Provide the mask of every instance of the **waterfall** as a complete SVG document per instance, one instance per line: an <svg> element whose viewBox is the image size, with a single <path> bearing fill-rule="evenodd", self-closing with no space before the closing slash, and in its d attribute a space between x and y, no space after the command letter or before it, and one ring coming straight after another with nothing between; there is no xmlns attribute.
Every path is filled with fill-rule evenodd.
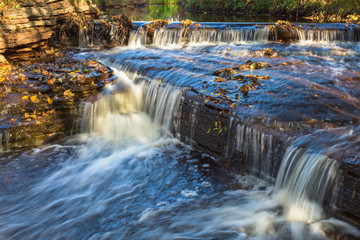
<svg viewBox="0 0 360 240"><path fill-rule="evenodd" d="M155 30L152 43L155 46L170 46L177 45L181 46L186 43L227 43L231 42L235 43L239 43L251 41L268 41L269 32L268 27L248 26L250 27L232 28L221 28L223 29L215 28L160 28ZM139 27L138 31L133 31L130 35L130 39L129 46L141 46L147 44L147 30L143 27Z"/></svg>
<svg viewBox="0 0 360 240"><path fill-rule="evenodd" d="M231 42L238 43L250 41L268 41L268 34L269 32L267 27L258 28L254 26L250 27L236 28L233 29L231 28L225 29L204 29L196 28L191 31L190 40L191 43L202 43L207 42L212 43Z"/></svg>
<svg viewBox="0 0 360 240"><path fill-rule="evenodd" d="M345 29L302 29L298 28L297 31L299 38L301 42L307 41L326 42L359 42L360 40L360 31L355 28Z"/></svg>
<svg viewBox="0 0 360 240"><path fill-rule="evenodd" d="M180 97L181 93L180 89L176 89L170 85L166 84L163 84L159 81L150 81L152 82L143 83L143 89L145 89L145 106L144 110L154 121L158 127L163 127L168 134L174 134L174 121L178 120L173 118L179 115L174 114L179 112L180 104Z"/></svg>
<svg viewBox="0 0 360 240"><path fill-rule="evenodd" d="M131 31L130 33L129 40L129 44L127 44L131 47L142 46L146 45L147 35L147 29L144 27L139 27L137 31Z"/></svg>
<svg viewBox="0 0 360 240"><path fill-rule="evenodd" d="M183 45L185 42L185 38L184 40L183 36L185 33L186 29L183 28L179 29L171 29L162 28L154 30L154 34L153 41L153 45L158 46L169 46Z"/></svg>
<svg viewBox="0 0 360 240"><path fill-rule="evenodd" d="M257 129L249 127L239 124L237 126L236 149L242 152L244 160L247 161L247 165L250 173L256 176L260 176L265 179L272 181L271 177L273 173L273 169L271 163L273 143L272 142L272 135L269 135L257 130Z"/></svg>
<svg viewBox="0 0 360 240"><path fill-rule="evenodd" d="M179 110L179 103L181 91L169 85L164 85L157 81L143 81L137 84L123 72L115 71L117 78L116 82L106 88L104 92L100 95L98 100L93 103L89 102L85 103L84 107L83 122L82 126L83 132L98 134L119 142L129 141L129 139L134 139L140 142L148 142L159 136L158 130L162 131L161 135L165 134L171 136L174 132L174 117ZM136 73L131 77L136 79Z"/></svg>
<svg viewBox="0 0 360 240"><path fill-rule="evenodd" d="M312 150L289 146L284 157L276 180L275 189L278 201L284 206L288 220L293 221L300 221L309 223L323 219L325 216L324 208L333 207L336 203L340 179L339 164L333 159L320 153L315 153Z"/></svg>
<svg viewBox="0 0 360 240"><path fill-rule="evenodd" d="M79 47L81 47L82 48L91 46L90 41L92 40L92 36L90 40L90 38L87 30L82 28L80 28L79 31L79 39L78 43Z"/></svg>

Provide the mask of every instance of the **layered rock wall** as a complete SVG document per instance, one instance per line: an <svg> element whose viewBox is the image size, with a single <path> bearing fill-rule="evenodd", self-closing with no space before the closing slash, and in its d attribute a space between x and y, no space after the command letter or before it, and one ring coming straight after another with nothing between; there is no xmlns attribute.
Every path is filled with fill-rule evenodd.
<svg viewBox="0 0 360 240"><path fill-rule="evenodd" d="M99 11L95 6L83 1L80 1L76 4L69 0L35 0L37 1L22 2L19 8L6 9L0 12L0 54L3 54L7 58L14 61L19 60L26 61L35 59L41 56L41 51L48 47L48 43L57 25L62 23L69 19L73 14L80 13L96 15Z"/></svg>

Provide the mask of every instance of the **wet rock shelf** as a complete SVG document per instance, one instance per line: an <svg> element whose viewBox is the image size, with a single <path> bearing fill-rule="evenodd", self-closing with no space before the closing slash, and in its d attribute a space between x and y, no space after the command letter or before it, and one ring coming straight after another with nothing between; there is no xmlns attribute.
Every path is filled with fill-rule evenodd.
<svg viewBox="0 0 360 240"><path fill-rule="evenodd" d="M29 146L37 145L52 136L67 135L76 133L80 131L80 122L81 115L80 110L81 101L89 98L95 96L111 77L112 71L98 62L78 59L68 54L57 52L55 57L48 62L38 63L16 67L7 66L3 65L0 77L0 97L1 101L0 105L1 113L0 127L1 137L1 150L9 149L14 147Z"/></svg>

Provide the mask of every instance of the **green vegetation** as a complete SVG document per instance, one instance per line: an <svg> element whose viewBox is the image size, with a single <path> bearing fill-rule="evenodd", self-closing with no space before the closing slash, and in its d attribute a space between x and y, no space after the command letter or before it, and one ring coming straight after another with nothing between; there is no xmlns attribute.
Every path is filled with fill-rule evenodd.
<svg viewBox="0 0 360 240"><path fill-rule="evenodd" d="M329 15L345 16L351 14L360 14L360 0L235 0L187 0L186 6L192 9L204 11L211 11L228 10L251 13L254 14L280 14L296 16L331 16Z"/></svg>
<svg viewBox="0 0 360 240"><path fill-rule="evenodd" d="M178 11L178 5L174 4L168 4L170 5L165 5L165 6L160 8L152 6L151 5L147 6L148 10L148 15L147 17L149 20L154 19L167 19L172 17L175 16Z"/></svg>
<svg viewBox="0 0 360 240"><path fill-rule="evenodd" d="M101 6L112 5L169 5L178 4L179 2L179 0L92 0L92 2L97 4Z"/></svg>
<svg viewBox="0 0 360 240"><path fill-rule="evenodd" d="M177 0L149 0L148 3L149 4L163 4L165 5L178 4L179 1Z"/></svg>
<svg viewBox="0 0 360 240"><path fill-rule="evenodd" d="M142 7L129 7L123 8L109 9L105 9L106 14L110 15L114 15L123 14L129 17L131 20L136 21L148 21L156 19L169 19L178 15L179 13L179 6L176 4L168 4L166 5L149 5Z"/></svg>

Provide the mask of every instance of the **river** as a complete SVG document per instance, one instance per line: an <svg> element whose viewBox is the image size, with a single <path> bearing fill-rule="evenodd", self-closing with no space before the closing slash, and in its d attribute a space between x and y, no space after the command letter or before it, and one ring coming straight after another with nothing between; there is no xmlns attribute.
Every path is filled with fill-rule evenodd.
<svg viewBox="0 0 360 240"><path fill-rule="evenodd" d="M175 25L155 31L153 44L147 45L141 22L137 22L138 30L133 31L128 46L103 51L80 53L80 57L94 57L113 68L116 80L105 88L95 101L82 104L82 133L54 143L35 148L1 152L0 157L0 239L300 239L358 239L360 231L350 224L334 217L331 213L338 199L339 166L333 153L346 150L350 144L359 145L360 131L357 122L359 114L357 88L351 79L356 79L360 65L359 35L341 25L328 25L322 31L308 30L301 33L301 39L295 43L285 44L268 40L268 26L259 24L209 23L207 28L193 30L187 42L182 39L182 30ZM243 64L249 60L267 63L273 67L264 69L242 69L242 75L269 75L271 79L242 99L234 109L234 116L245 119L261 113L270 120L264 122L264 126L280 129L284 126L306 132L309 119L324 120L334 132L329 132L324 128L290 139L275 179L263 177L256 174L268 165L259 165L271 152L264 152L265 145L272 145L272 138L249 131L243 125L229 126L237 136L235 146L247 158L253 158L255 163L247 173L230 174L217 158L196 149L195 133L181 137L181 121L184 92L191 90L202 93L206 97L214 94L219 85L211 74L216 70ZM316 104L308 100L313 94L306 85L319 86L322 94ZM228 82L229 98L235 98L235 82ZM273 57L265 56L263 51L270 48L278 54ZM196 124L197 111L192 111L192 124ZM344 95L348 96L346 101L340 99ZM204 81L209 84L204 91ZM309 148L299 148L305 144Z"/></svg>

